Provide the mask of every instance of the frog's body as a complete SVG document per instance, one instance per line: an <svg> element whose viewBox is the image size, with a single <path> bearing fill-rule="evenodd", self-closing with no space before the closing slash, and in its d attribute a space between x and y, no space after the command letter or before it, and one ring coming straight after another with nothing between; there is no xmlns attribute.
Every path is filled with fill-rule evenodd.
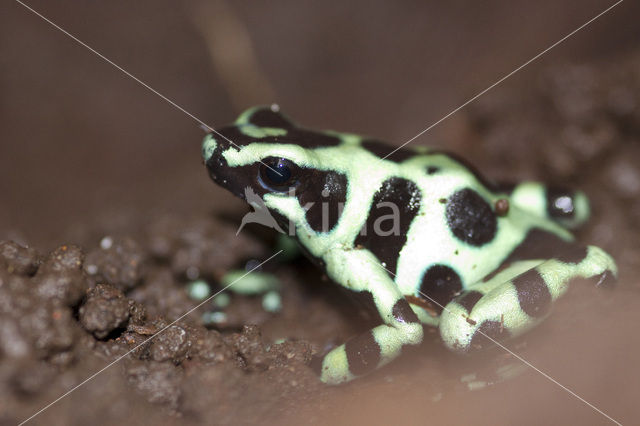
<svg viewBox="0 0 640 426"><path fill-rule="evenodd" d="M330 351L314 363L323 382L341 383L378 368L399 355L404 345L417 345L423 340L423 324L439 327L444 342L450 349L462 351L484 343L482 334L497 339L518 335L542 321L557 298L566 292L570 281L577 278L593 279L600 286L613 284L617 272L614 262L601 248L576 245L567 228L579 225L588 217L588 204L583 194L549 189L532 182L502 188L487 182L471 167L455 156L434 150L399 150L385 158L394 149L358 135L306 130L295 125L273 108L252 108L240 116L236 123L204 138L203 157L213 180L244 199L247 187L257 194L285 230L292 226L299 243L336 283L357 292L369 292L384 323Z"/></svg>

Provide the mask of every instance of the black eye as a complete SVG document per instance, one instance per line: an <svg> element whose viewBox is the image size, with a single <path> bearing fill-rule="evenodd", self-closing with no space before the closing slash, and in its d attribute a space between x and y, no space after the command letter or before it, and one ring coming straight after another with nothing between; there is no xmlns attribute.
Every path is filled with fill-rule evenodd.
<svg viewBox="0 0 640 426"><path fill-rule="evenodd" d="M297 183L296 177L294 176L296 168L295 164L284 158L266 158L260 168L260 180L262 185L266 188L273 191L285 192L291 187L295 186Z"/></svg>

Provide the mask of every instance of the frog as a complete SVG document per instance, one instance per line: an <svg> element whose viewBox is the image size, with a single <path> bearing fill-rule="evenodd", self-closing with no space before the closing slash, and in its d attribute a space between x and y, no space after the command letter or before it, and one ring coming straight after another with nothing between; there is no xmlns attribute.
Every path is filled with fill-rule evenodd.
<svg viewBox="0 0 640 426"><path fill-rule="evenodd" d="M284 232L290 233L302 250L334 283L371 299L381 322L322 354L316 354L310 365L323 383L337 385L371 373L400 356L404 349L421 344L427 327L436 328L446 348L463 354L520 336L542 322L569 287L585 281L599 288L613 288L618 276L617 266L612 257L599 247L577 243L572 231L586 222L591 211L585 193L538 182L497 183L481 175L476 168L460 155L425 146L395 148L374 138L356 134L304 128L290 119L277 105L253 107L242 113L234 123L207 134L202 143L203 160L211 180L245 201L250 193L258 197Z"/></svg>

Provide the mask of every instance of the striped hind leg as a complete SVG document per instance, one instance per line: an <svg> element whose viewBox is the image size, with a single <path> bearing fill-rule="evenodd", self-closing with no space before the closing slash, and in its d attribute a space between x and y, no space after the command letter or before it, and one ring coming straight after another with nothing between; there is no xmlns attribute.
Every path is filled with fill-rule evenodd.
<svg viewBox="0 0 640 426"><path fill-rule="evenodd" d="M312 361L311 366L325 383L338 384L366 374L386 364L398 356L405 345L416 345L422 342L423 334L423 327L418 318L385 269L380 267L369 251L361 250L340 251L335 250L330 257L325 257L328 271L345 279L339 282L351 290L370 293L383 323L361 334L350 339L345 343L333 349L324 356L315 357Z"/></svg>
<svg viewBox="0 0 640 426"><path fill-rule="evenodd" d="M579 278L593 280L597 286L605 287L614 283L617 272L616 266L610 256L598 247L589 246L585 248L585 255L580 259L551 259L544 261L523 261L515 262L487 282L473 286L455 299L446 306L441 316L439 327L443 341L450 349L464 352L477 345L482 346L484 336L493 339L501 339L518 336L541 322L548 314L553 303L566 292L571 281Z"/></svg>
<svg viewBox="0 0 640 426"><path fill-rule="evenodd" d="M316 357L312 361L311 366L323 382L330 384L339 384L367 374L391 361L399 355L404 345L416 345L421 343L423 335L423 327L407 301L400 295L390 304L378 305L379 310L386 311L384 323L364 333L349 339L346 343L333 349L325 355Z"/></svg>

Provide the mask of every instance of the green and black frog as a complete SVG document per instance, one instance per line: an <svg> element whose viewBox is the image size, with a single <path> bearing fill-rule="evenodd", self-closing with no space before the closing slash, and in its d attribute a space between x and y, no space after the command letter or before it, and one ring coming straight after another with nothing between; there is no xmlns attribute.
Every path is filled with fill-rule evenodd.
<svg viewBox="0 0 640 426"><path fill-rule="evenodd" d="M354 134L311 130L298 126L280 112L277 106L252 108L240 115L234 124L204 137L202 153L211 179L244 200L249 192L258 196L283 230L293 235L310 258L321 267L332 280L351 291L370 293L382 323L316 358L312 365L324 382L334 384L348 381L377 369L399 356L404 346L421 344L424 325L437 327L447 348L463 352L488 342L483 336L499 341L522 334L542 321L573 280L588 280L600 287L614 286L618 268L610 256L598 247L579 245L568 230L581 224L589 217L589 205L585 194L528 181L513 185L497 185L482 177L472 166L456 155L423 147L396 150L376 140Z"/></svg>

